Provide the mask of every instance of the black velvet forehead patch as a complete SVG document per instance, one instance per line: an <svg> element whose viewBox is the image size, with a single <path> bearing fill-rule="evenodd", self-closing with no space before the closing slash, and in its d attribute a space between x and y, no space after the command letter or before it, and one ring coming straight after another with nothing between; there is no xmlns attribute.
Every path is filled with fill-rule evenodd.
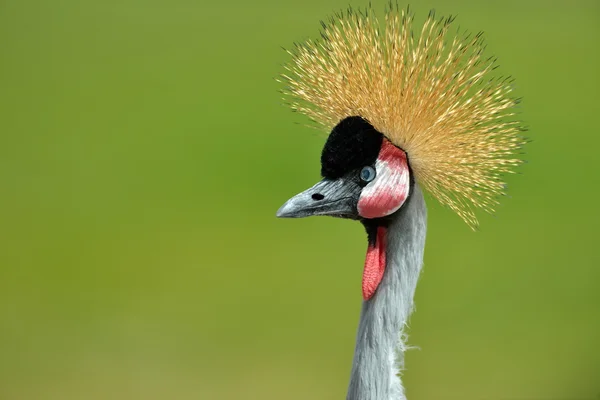
<svg viewBox="0 0 600 400"><path fill-rule="evenodd" d="M357 116L352 116L344 119L335 126L329 136L322 151L321 160L322 167L321 174L324 178L335 179L339 178L349 172L367 165L372 165L376 160L380 150L383 140L383 134L377 131L372 125L362 118Z"/></svg>

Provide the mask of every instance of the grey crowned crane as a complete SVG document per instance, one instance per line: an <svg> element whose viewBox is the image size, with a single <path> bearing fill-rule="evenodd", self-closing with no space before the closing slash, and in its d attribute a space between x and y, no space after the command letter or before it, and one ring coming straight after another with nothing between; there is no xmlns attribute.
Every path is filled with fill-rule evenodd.
<svg viewBox="0 0 600 400"><path fill-rule="evenodd" d="M298 44L289 52L291 58L281 79L287 84L284 94L294 110L304 114L330 132L321 154L321 181L287 201L277 212L278 217L301 217L326 215L360 221L366 230L368 243L362 279L362 305L347 400L400 400L406 398L400 378L405 347L405 328L413 306L413 299L422 264L426 236L427 212L422 189L455 212L472 228L477 227L476 208L492 213L506 187L501 177L521 163L516 151L526 142L520 135L521 125L512 118L517 100L511 96L511 79L490 77L497 64L495 58L484 58L482 35L448 34L453 17L437 19L431 12L417 38L412 35L413 15L392 5L381 23L370 9L340 13L323 25L321 39Z"/></svg>

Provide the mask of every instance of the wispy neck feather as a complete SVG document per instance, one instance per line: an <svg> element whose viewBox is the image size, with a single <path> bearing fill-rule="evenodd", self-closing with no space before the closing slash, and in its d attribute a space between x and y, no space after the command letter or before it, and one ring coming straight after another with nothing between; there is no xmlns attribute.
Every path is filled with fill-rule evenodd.
<svg viewBox="0 0 600 400"><path fill-rule="evenodd" d="M403 366L405 346L403 332L413 307L413 299L423 259L426 231L426 208L422 192L416 183L411 195L400 211L395 216L388 229L387 248L387 264L384 276L374 296L369 300L363 302L347 400L406 400L399 374Z"/></svg>

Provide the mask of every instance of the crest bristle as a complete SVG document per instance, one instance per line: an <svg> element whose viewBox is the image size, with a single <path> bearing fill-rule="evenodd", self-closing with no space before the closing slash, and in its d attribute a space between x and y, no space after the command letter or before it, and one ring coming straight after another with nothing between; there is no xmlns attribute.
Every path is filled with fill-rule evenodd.
<svg viewBox="0 0 600 400"><path fill-rule="evenodd" d="M416 180L438 200L452 209L473 229L478 223L474 211L477 207L491 213L498 203L497 197L504 193L503 173L511 173L520 162L515 153L526 141L518 135L522 128L519 122L512 120L517 99L510 97L512 79L489 77L496 64L495 57L483 58L484 43L481 32L473 36L447 33L455 17L438 18L431 11L417 38L412 33L414 15L391 5L385 12L385 21L381 24L370 7L362 11L347 10L322 25L321 40L301 42L291 51L292 61L284 67L289 71L281 76L288 86L284 93L291 102L292 109L299 111L329 130L347 116L361 116L407 153Z"/></svg>

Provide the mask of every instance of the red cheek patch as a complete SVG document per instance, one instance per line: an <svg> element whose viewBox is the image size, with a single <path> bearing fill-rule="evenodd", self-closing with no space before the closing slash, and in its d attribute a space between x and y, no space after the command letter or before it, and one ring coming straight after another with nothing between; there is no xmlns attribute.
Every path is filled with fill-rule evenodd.
<svg viewBox="0 0 600 400"><path fill-rule="evenodd" d="M387 229L384 227L378 227L375 242L374 244L369 244L367 251L363 273L362 284L362 289L363 299L368 300L372 298L383 278L386 265L386 237Z"/></svg>
<svg viewBox="0 0 600 400"><path fill-rule="evenodd" d="M384 140L375 166L377 173L377 177L363 189L358 204L358 213L364 218L380 218L391 214L400 208L408 196L410 183L409 171L406 154L387 140Z"/></svg>

